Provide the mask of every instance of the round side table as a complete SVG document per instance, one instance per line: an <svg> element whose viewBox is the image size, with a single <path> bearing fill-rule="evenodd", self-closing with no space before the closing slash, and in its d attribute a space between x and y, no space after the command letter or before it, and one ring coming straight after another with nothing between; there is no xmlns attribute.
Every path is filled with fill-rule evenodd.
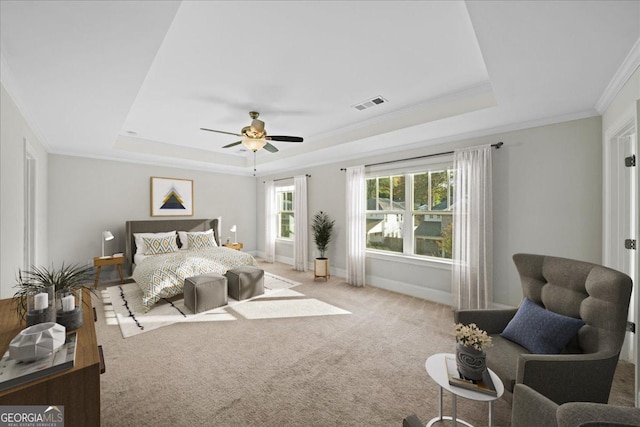
<svg viewBox="0 0 640 427"><path fill-rule="evenodd" d="M455 354L449 353L439 353L429 357L425 363L425 369L430 376L439 386L439 415L428 422L426 427L429 427L438 422L445 420L451 420L454 426L460 423L469 427L474 427L468 422L457 418L457 404L456 400L457 396L476 401L485 401L489 403L489 426L493 426L493 418L492 403L503 395L504 389L502 382L494 372L489 369L488 370L496 389L496 396L455 386L450 385L446 363L446 358L450 357L455 359ZM443 415L443 388L452 393L452 416L447 416Z"/></svg>

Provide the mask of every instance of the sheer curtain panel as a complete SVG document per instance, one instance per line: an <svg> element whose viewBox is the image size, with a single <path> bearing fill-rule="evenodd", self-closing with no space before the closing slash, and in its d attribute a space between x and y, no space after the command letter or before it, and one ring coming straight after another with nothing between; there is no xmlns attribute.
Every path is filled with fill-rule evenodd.
<svg viewBox="0 0 640 427"><path fill-rule="evenodd" d="M276 238L277 216L275 190L274 180L270 180L265 182L265 260L268 262L273 263L275 259L275 242Z"/></svg>
<svg viewBox="0 0 640 427"><path fill-rule="evenodd" d="M294 177L294 216L295 220L294 235L294 269L298 271L307 271L308 233L308 219L307 196L307 175L302 175Z"/></svg>
<svg viewBox="0 0 640 427"><path fill-rule="evenodd" d="M487 309L492 299L492 186L491 145L455 150L454 155L454 174L453 241L452 292L454 309Z"/></svg>
<svg viewBox="0 0 640 427"><path fill-rule="evenodd" d="M347 258L346 262L347 276L347 283L356 286L365 286L365 243L366 239L365 218L365 209L366 205L365 192L365 175L364 166L358 166L346 168L346 175L347 239Z"/></svg>

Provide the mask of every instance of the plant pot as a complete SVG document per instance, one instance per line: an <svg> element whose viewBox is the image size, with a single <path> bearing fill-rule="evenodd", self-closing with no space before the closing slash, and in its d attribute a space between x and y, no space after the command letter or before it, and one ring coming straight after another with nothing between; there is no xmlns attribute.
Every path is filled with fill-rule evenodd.
<svg viewBox="0 0 640 427"><path fill-rule="evenodd" d="M329 265L329 259L325 257L320 258L315 258L314 263L314 280L320 277L325 278L326 281L330 278Z"/></svg>
<svg viewBox="0 0 640 427"><path fill-rule="evenodd" d="M470 347L457 343L456 348L456 359L458 370L463 377L467 379L476 381L482 379L484 371L486 370L486 354L484 350L478 350L473 347Z"/></svg>

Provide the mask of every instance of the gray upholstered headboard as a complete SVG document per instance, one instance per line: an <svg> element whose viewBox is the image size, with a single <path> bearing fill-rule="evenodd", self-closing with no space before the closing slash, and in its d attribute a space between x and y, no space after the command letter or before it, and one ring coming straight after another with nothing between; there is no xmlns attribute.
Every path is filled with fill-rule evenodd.
<svg viewBox="0 0 640 427"><path fill-rule="evenodd" d="M205 231L212 228L214 232L214 237L218 245L220 245L221 217L211 219L181 219L159 220L151 220L129 221L125 223L126 234L125 257L125 267L129 274L133 274L133 259L136 249L134 233L148 233L174 231Z"/></svg>

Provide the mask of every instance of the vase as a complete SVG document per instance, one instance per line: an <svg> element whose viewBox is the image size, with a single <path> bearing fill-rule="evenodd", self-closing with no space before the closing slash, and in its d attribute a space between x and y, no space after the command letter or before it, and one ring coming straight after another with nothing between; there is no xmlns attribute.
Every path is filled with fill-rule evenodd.
<svg viewBox="0 0 640 427"><path fill-rule="evenodd" d="M82 326L83 322L82 297L82 288L77 289L56 291L56 322L61 325L65 326L66 330L75 330Z"/></svg>
<svg viewBox="0 0 640 427"><path fill-rule="evenodd" d="M465 346L457 342L456 351L456 359L458 370L463 377L469 380L475 380L473 381L481 380L486 369L486 354L484 350L478 350L470 346Z"/></svg>
<svg viewBox="0 0 640 427"><path fill-rule="evenodd" d="M48 286L28 291L26 295L27 303L27 308L26 317L27 327L41 323L54 322L56 321L55 299L55 286L53 285Z"/></svg>

